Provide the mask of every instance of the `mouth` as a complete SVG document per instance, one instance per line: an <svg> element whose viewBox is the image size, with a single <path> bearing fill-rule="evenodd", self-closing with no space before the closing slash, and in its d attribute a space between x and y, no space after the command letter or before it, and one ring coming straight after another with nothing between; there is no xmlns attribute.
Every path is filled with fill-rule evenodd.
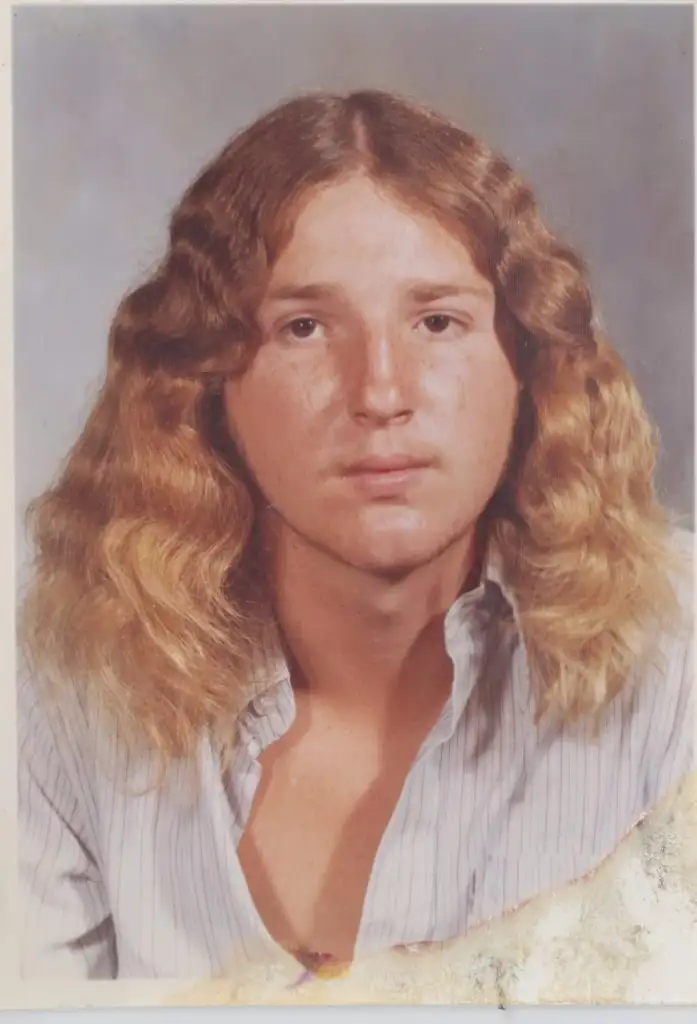
<svg viewBox="0 0 697 1024"><path fill-rule="evenodd" d="M388 497L400 495L410 486L419 481L432 465L430 461L398 456L382 458L375 457L362 460L349 466L344 475L362 492L373 497Z"/></svg>

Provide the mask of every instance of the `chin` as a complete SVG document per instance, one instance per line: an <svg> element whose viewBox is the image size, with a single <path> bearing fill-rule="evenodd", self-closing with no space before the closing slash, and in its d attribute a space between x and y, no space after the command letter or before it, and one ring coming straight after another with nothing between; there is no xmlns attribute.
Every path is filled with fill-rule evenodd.
<svg viewBox="0 0 697 1024"><path fill-rule="evenodd" d="M431 530L420 529L415 531L395 530L391 532L380 531L374 534L351 532L344 534L340 544L341 554L348 563L366 572L397 578L402 577L434 560L452 542L452 538L444 536Z"/></svg>

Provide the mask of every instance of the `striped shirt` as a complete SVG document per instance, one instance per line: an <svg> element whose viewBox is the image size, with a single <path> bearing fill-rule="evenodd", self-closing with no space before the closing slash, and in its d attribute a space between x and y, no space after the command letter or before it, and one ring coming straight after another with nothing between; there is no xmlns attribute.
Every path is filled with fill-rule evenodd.
<svg viewBox="0 0 697 1024"><path fill-rule="evenodd" d="M445 642L455 670L450 698L412 765L377 852L365 896L355 956L402 944L447 940L549 888L569 882L593 868L652 805L694 766L693 637L660 637L657 653L609 706L596 735L588 723L534 725L531 677L515 605L493 558L489 559L479 587L456 600L445 619ZM21 964L24 978L201 978L219 972L235 958L251 961L274 954L274 942L256 910L236 852L260 778L259 753L290 728L295 703L286 665L281 658L269 671L266 690L243 714L237 746L225 771L212 736L202 736L196 755L196 779L187 764L176 762L161 788L144 792L152 780L151 765L127 758L113 731L108 734L76 695L50 711L26 679L19 686L20 882L22 897Z"/></svg>

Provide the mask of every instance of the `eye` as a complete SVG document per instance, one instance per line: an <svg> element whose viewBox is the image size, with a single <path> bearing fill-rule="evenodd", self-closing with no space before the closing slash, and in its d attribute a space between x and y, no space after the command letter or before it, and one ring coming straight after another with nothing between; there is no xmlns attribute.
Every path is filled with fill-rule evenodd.
<svg viewBox="0 0 697 1024"><path fill-rule="evenodd" d="M430 333L440 334L447 330L452 322L452 317L444 314L431 314L423 318L423 322L427 327Z"/></svg>
<svg viewBox="0 0 697 1024"><path fill-rule="evenodd" d="M429 335L441 335L454 330L459 333L466 333L471 329L472 325L471 321L466 316L462 315L457 318L451 315L442 313L433 313L425 316L419 323L424 324Z"/></svg>
<svg viewBox="0 0 697 1024"><path fill-rule="evenodd" d="M290 334L293 338L302 339L307 339L313 334L318 324L317 319L307 317L293 319L284 329L284 333Z"/></svg>

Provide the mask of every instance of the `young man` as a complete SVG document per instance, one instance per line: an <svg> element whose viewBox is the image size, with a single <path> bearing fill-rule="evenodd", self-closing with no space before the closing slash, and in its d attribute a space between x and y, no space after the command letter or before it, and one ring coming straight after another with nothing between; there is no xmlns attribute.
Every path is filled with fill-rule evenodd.
<svg viewBox="0 0 697 1024"><path fill-rule="evenodd" d="M207 975L240 953L251 960L280 945L306 963L320 953L341 960L393 945L449 938L597 865L646 809L693 766L691 644L681 625L688 592L678 581L679 545L653 495L654 437L627 371L597 330L580 261L544 229L530 193L501 158L440 117L384 93L301 97L271 112L238 136L192 185L172 216L169 249L156 274L125 299L112 327L105 387L58 483L33 509L38 568L25 613L33 682L20 688L20 794L24 972L89 977Z"/></svg>

